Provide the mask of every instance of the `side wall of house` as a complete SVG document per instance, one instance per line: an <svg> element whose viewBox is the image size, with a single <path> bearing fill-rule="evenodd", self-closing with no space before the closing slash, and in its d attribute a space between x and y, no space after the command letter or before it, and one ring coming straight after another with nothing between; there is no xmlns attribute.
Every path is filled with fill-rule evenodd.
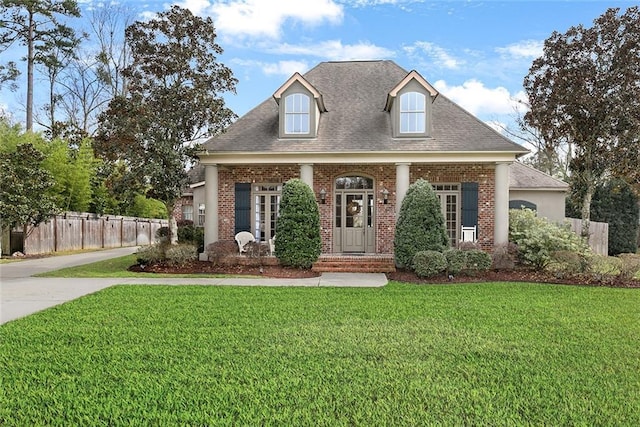
<svg viewBox="0 0 640 427"><path fill-rule="evenodd" d="M333 242L334 183L336 178L343 175L360 175L373 178L376 209L376 253L392 253L396 217L395 213L396 199L396 170L394 165L366 165L346 164L344 165L313 165L314 183L313 193L318 195L321 189L326 190L326 203L319 205L321 217L322 253L334 253ZM424 164L415 164L410 166L410 183L422 178L432 183L451 183L478 182L478 241L483 249L489 250L493 249L494 221L495 166L480 164L476 165L462 164L440 165ZM219 214L218 235L220 240L233 240L235 233L235 183L277 183L300 177L300 167L296 165L269 165L250 167L220 167L219 172ZM384 204L382 189L389 190L388 203Z"/></svg>

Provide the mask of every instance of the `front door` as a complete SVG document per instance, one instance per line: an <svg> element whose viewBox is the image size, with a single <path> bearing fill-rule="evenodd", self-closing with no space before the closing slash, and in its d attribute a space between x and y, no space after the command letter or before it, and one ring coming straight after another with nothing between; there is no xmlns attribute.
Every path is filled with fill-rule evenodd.
<svg viewBox="0 0 640 427"><path fill-rule="evenodd" d="M342 231L343 252L365 252L365 247L367 226L367 212L365 200L366 193L342 193L343 200L344 216L343 214L344 221Z"/></svg>

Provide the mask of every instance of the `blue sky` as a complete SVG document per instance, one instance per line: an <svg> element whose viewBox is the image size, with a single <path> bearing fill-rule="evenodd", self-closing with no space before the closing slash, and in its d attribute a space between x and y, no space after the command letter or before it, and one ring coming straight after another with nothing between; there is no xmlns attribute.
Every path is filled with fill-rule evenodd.
<svg viewBox="0 0 640 427"><path fill-rule="evenodd" d="M227 105L238 114L242 115L271 95L295 71L303 73L321 61L364 59L391 59L408 71L415 69L442 93L487 123L509 123L513 115L513 99L523 99L522 82L533 60L541 54L543 41L554 31L564 32L571 26L581 24L588 26L609 7L626 8L635 4L631 1L487 1L355 0L185 0L172 2L164 0L119 1L133 8L142 20L175 4L188 8L197 15L212 17L217 28L218 42L224 50L219 60L232 69L239 82L236 95L226 94ZM18 105L26 90L23 84L15 94L4 89L0 94L0 106L13 112L15 120L22 121L24 116ZM94 0L80 0L83 10L93 7L98 3Z"/></svg>

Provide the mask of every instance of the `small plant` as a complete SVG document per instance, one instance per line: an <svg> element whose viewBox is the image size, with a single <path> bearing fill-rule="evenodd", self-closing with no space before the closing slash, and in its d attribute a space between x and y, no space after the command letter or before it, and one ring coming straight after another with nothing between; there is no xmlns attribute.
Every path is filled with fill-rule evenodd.
<svg viewBox="0 0 640 427"><path fill-rule="evenodd" d="M466 257L466 266L465 271L471 273L487 271L491 268L492 260L491 255L481 250L471 250L469 251L465 251Z"/></svg>
<svg viewBox="0 0 640 427"><path fill-rule="evenodd" d="M165 258L164 246L160 244L152 244L154 245L145 246L139 249L136 254L138 264L142 266L157 264L162 263Z"/></svg>
<svg viewBox="0 0 640 427"><path fill-rule="evenodd" d="M197 248L195 245L187 244L180 244L178 245L172 245L167 248L165 252L165 259L168 264L174 266L181 266L186 264L192 261L197 260L198 256Z"/></svg>
<svg viewBox="0 0 640 427"><path fill-rule="evenodd" d="M618 257L607 256L595 254L590 258L590 264L589 269L593 279L598 282L602 282L609 278L619 275L622 269L622 260Z"/></svg>
<svg viewBox="0 0 640 427"><path fill-rule="evenodd" d="M228 256L233 255L238 253L238 246L236 242L232 240L220 240L207 245L206 251L209 261L216 265L221 264L222 260Z"/></svg>
<svg viewBox="0 0 640 427"><path fill-rule="evenodd" d="M159 228L155 231L155 236L157 240L157 243L161 244L165 244L169 242L169 239L170 231L169 227L164 226Z"/></svg>
<svg viewBox="0 0 640 427"><path fill-rule="evenodd" d="M432 277L444 272L447 268L447 260L444 254L437 251L428 250L426 251L418 251L415 255L412 262L415 273L420 277Z"/></svg>
<svg viewBox="0 0 640 427"><path fill-rule="evenodd" d="M187 243L196 245L199 253L204 251L204 230L202 227L198 227L194 226L192 221L188 220L178 222L178 230L177 234L179 243Z"/></svg>
<svg viewBox="0 0 640 427"><path fill-rule="evenodd" d="M260 258L269 255L269 248L265 245L259 242L248 242L245 246L246 253L248 257L253 258Z"/></svg>
<svg viewBox="0 0 640 427"><path fill-rule="evenodd" d="M589 259L583 254L571 251L565 251L557 251L552 253L550 262L546 267L547 270L553 272L558 277L562 277L571 276L584 273L589 267Z"/></svg>
<svg viewBox="0 0 640 427"><path fill-rule="evenodd" d="M511 270L515 268L516 264L517 257L518 251L517 245L513 243L509 242L509 243L498 245L494 250L492 257L492 264L495 269L502 270Z"/></svg>
<svg viewBox="0 0 640 427"><path fill-rule="evenodd" d="M449 249L443 253L446 259L447 263L447 272L454 275L459 273L465 269L467 260L466 257L466 252L458 249Z"/></svg>

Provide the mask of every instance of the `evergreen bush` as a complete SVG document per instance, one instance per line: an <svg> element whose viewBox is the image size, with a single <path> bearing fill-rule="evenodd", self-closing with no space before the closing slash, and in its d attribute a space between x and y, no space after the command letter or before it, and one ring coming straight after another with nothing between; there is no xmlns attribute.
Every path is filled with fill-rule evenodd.
<svg viewBox="0 0 640 427"><path fill-rule="evenodd" d="M491 255L486 252L476 249L472 249L474 250L465 251L466 257L466 264L465 271L471 273L487 271L491 268L492 260Z"/></svg>
<svg viewBox="0 0 640 427"><path fill-rule="evenodd" d="M291 179L284 184L276 227L277 231L277 242L275 250L275 255L283 266L288 266L302 268L310 268L314 262L318 259L321 252L320 220L319 209L312 189L300 179Z"/></svg>
<svg viewBox="0 0 640 427"><path fill-rule="evenodd" d="M459 273L465 269L467 260L466 256L466 252L458 249L449 249L443 253L447 261L447 272L454 275Z"/></svg>
<svg viewBox="0 0 640 427"><path fill-rule="evenodd" d="M430 250L441 252L449 247L449 242L439 200L430 183L424 179L420 179L410 186L402 202L394 234L394 246L395 262L397 267L411 269L413 268L413 259L417 252Z"/></svg>
<svg viewBox="0 0 640 427"><path fill-rule="evenodd" d="M613 179L596 188L591 205L591 221L608 222L608 254L614 256L623 253L635 253L637 249L639 211L638 200L631 187L628 183L620 179Z"/></svg>
<svg viewBox="0 0 640 427"><path fill-rule="evenodd" d="M425 251L418 251L414 256L412 263L415 273L420 277L432 277L444 272L447 268L447 260L444 254L440 252L431 250L427 250Z"/></svg>
<svg viewBox="0 0 640 427"><path fill-rule="evenodd" d="M570 251L582 254L589 253L589 248L577 234L571 231L568 225L561 226L550 222L546 219L537 217L535 212L529 209L511 209L509 215L509 241L515 243L518 248L518 255L521 262L539 269L543 269L551 261L553 253L557 251Z"/></svg>

